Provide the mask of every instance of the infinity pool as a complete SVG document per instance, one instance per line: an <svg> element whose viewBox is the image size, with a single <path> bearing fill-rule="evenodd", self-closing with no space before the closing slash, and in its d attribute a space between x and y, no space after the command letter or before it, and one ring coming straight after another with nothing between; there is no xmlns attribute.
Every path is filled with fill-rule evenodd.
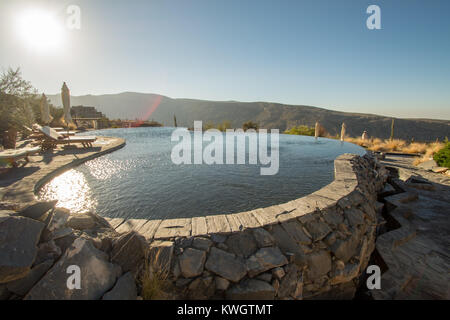
<svg viewBox="0 0 450 320"><path fill-rule="evenodd" d="M177 218L229 213L245 211L281 203L304 196L321 188L333 180L334 159L341 154L348 153L363 155L366 150L353 144L322 138L316 140L312 137L288 135L280 134L279 139L279 172L275 175L260 175L260 168L268 166L249 164L225 164L221 165L193 164L174 164L171 158L172 148L178 143L170 141L174 128L131 128L129 129L108 129L89 133L89 135L120 137L126 139L126 146L118 151L100 157L68 171L53 179L38 192L38 198L42 200L57 199L59 207L65 207L75 212L95 211L102 216L128 218ZM276 152L275 146L268 152Z"/></svg>

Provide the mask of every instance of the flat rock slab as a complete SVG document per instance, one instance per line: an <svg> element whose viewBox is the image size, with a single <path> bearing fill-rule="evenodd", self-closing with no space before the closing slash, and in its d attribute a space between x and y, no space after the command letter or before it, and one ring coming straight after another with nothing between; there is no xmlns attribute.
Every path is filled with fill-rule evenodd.
<svg viewBox="0 0 450 320"><path fill-rule="evenodd" d="M120 218L105 218L112 228L115 229L119 227L125 220L126 219Z"/></svg>
<svg viewBox="0 0 450 320"><path fill-rule="evenodd" d="M273 300L275 296L275 289L271 285L264 281L252 279L248 279L228 290L226 294L227 299L232 300Z"/></svg>
<svg viewBox="0 0 450 320"><path fill-rule="evenodd" d="M438 166L435 160L428 160L418 165L419 168L426 170L431 170L435 167L439 167Z"/></svg>
<svg viewBox="0 0 450 320"><path fill-rule="evenodd" d="M294 220L292 220L281 224L282 228L296 241L299 243L304 244L311 244L311 240L307 234L305 232L302 226L298 221Z"/></svg>
<svg viewBox="0 0 450 320"><path fill-rule="evenodd" d="M192 236L208 235L207 234L207 229L206 218L204 217L193 217L192 220L192 232L191 230Z"/></svg>
<svg viewBox="0 0 450 320"><path fill-rule="evenodd" d="M170 271L171 264L173 256L174 247L174 243L171 241L163 241L157 240L152 242L149 248L149 254L148 258L150 259L152 267L158 268L157 272L158 271L165 273Z"/></svg>
<svg viewBox="0 0 450 320"><path fill-rule="evenodd" d="M247 257L255 252L258 248L255 240L252 235L248 232L239 232L229 236L225 243L232 252L238 256Z"/></svg>
<svg viewBox="0 0 450 320"><path fill-rule="evenodd" d="M444 167L436 167L432 168L432 171L435 173L443 173L447 172L448 168Z"/></svg>
<svg viewBox="0 0 450 320"><path fill-rule="evenodd" d="M249 276L253 277L261 273L274 268L282 266L288 263L288 261L285 256L281 253L280 249L276 247L269 247L267 248L262 248L249 258L246 262Z"/></svg>
<svg viewBox="0 0 450 320"><path fill-rule="evenodd" d="M181 274L186 278L190 278L198 276L202 274L206 257L206 252L202 250L187 248L179 257L179 265L181 270Z"/></svg>
<svg viewBox="0 0 450 320"><path fill-rule="evenodd" d="M253 235L257 244L260 248L272 246L275 242L275 240L269 232L262 228L255 228L257 229L252 229Z"/></svg>
<svg viewBox="0 0 450 320"><path fill-rule="evenodd" d="M343 240L338 240L331 246L331 250L336 257L341 260L345 262L347 262L354 254L359 244L359 241L356 235L353 235L347 239Z"/></svg>
<svg viewBox="0 0 450 320"><path fill-rule="evenodd" d="M291 264L286 267L286 274L281 280L279 289L277 295L281 298L290 297L294 294L299 282L302 283L303 279L300 277L301 273L301 272L298 267L294 264Z"/></svg>
<svg viewBox="0 0 450 320"><path fill-rule="evenodd" d="M144 236L147 240L151 240L153 239L158 228L162 221L163 220L156 219L158 220L150 220L141 227L138 232Z"/></svg>
<svg viewBox="0 0 450 320"><path fill-rule="evenodd" d="M88 214L78 214L76 215L71 215L68 219L66 225L68 227L70 227L74 229L79 230L91 229L95 227L96 223L96 221L93 216L92 216Z"/></svg>
<svg viewBox="0 0 450 320"><path fill-rule="evenodd" d="M25 297L26 300L94 300L99 299L109 290L113 287L118 277L121 273L121 268L113 264L108 261L108 256L94 247L90 241L78 237L74 242L67 250L63 256L35 286L31 290ZM69 289L67 283L72 283L69 278L71 274L67 273L68 267L74 265L80 267L80 279L81 285L80 289ZM75 276L74 272L71 276Z"/></svg>
<svg viewBox="0 0 450 320"><path fill-rule="evenodd" d="M154 237L156 239L166 239L176 237L183 237L190 236L191 232L191 219L169 219L167 220L163 220L156 230Z"/></svg>
<svg viewBox="0 0 450 320"><path fill-rule="evenodd" d="M28 274L37 254L37 244L39 241L41 233L44 228L44 223L25 217L18 217L11 216L3 219L0 223L0 283L4 283L22 278Z"/></svg>
<svg viewBox="0 0 450 320"><path fill-rule="evenodd" d="M331 257L328 251L322 250L308 255L308 277L310 280L315 279L328 273L331 269Z"/></svg>
<svg viewBox="0 0 450 320"><path fill-rule="evenodd" d="M44 275L53 265L53 260L52 259L44 261L40 264L33 267L26 277L10 282L6 285L8 290L9 291L20 296L25 296L30 290Z"/></svg>
<svg viewBox="0 0 450 320"><path fill-rule="evenodd" d="M57 200L53 201L45 202L41 202L28 206L19 212L18 211L18 215L36 220L39 220L45 213L54 208L57 202Z"/></svg>
<svg viewBox="0 0 450 320"><path fill-rule="evenodd" d="M131 272L127 272L127 273L120 277L114 287L103 296L102 300L137 300L137 290L135 280L133 275Z"/></svg>
<svg viewBox="0 0 450 320"><path fill-rule="evenodd" d="M200 250L209 251L209 250L213 243L210 239L201 237L197 237L193 239L192 244L193 247Z"/></svg>
<svg viewBox="0 0 450 320"><path fill-rule="evenodd" d="M209 257L205 265L206 269L226 279L233 282L238 282L247 274L247 270L246 266L243 261L242 261L232 254L219 249L212 247Z"/></svg>
<svg viewBox="0 0 450 320"><path fill-rule="evenodd" d="M125 233L131 231L137 231L149 220L143 219L130 219L123 221L116 229L116 231L119 233Z"/></svg>
<svg viewBox="0 0 450 320"><path fill-rule="evenodd" d="M129 232L124 234L114 241L112 245L111 261L121 266L124 272L131 271L135 271L139 264L142 259L144 258L147 244L145 238L141 235L134 231Z"/></svg>

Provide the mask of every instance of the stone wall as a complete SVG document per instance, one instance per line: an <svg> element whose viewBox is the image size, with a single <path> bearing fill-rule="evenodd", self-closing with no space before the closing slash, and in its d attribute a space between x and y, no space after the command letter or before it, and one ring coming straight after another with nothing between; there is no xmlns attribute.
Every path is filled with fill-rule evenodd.
<svg viewBox="0 0 450 320"><path fill-rule="evenodd" d="M282 204L241 213L169 220L105 219L93 213L76 214L55 206L56 201L36 203L21 209L21 203L0 202L0 299L123 299L150 298L143 288L143 275L154 274L147 271L164 271L155 275L165 279L157 298L180 299L273 299L352 298L374 248L377 223L377 192L382 189L387 178L387 171L369 156L342 155L335 160L335 179L331 184L308 196ZM67 290L68 266L79 266L81 273L81 290Z"/></svg>
<svg viewBox="0 0 450 320"><path fill-rule="evenodd" d="M170 265L169 279L177 298L200 299L326 299L351 299L354 295L361 275L365 270L375 245L377 218L376 204L377 192L383 188L387 178L387 171L368 155L362 157L346 154L335 159L335 180L325 187L305 197L282 204L242 213L202 218L182 219L160 223L151 230L151 251L166 253L158 256L159 264ZM125 222L122 232L129 228ZM204 225L197 222L204 218Z"/></svg>

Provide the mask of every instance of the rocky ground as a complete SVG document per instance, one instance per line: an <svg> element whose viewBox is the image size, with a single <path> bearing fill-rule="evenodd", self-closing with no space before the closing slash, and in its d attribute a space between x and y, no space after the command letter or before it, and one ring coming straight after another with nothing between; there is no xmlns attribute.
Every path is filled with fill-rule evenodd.
<svg viewBox="0 0 450 320"><path fill-rule="evenodd" d="M375 245L375 233L377 224L376 191L381 189L385 181L384 169L368 158L345 155L336 160L336 182L309 196L281 205L233 215L224 220L206 220L205 234L196 236L173 236L161 222L159 227L167 239L146 238L134 230L123 229L92 213L74 215L67 210L55 207L55 202L37 203L23 208L12 202L3 202L0 207L0 299L123 299L153 298L174 299L352 299ZM80 271L80 286L73 290L73 277L74 267ZM219 221L227 222L226 230L238 230L233 232L217 233ZM144 275L151 275L143 283Z"/></svg>
<svg viewBox="0 0 450 320"><path fill-rule="evenodd" d="M379 263L383 270L381 290L373 290L368 294L375 299L448 299L449 232L448 213L450 194L450 181L446 176L413 167L409 158L388 156L382 163L389 168L389 179L385 168L369 159L346 155L335 161L336 181L310 196L281 205L257 210L253 213L239 213L240 224L227 216L227 229L238 230L224 234L206 231L219 229L220 219L206 220L204 234L193 235L193 220L191 237L170 230L185 227L160 224L155 228L152 221L133 224L143 230L152 229L152 239L134 230L126 222L116 223L116 219L105 219L93 213L72 214L67 210L55 207L55 202L42 202L22 207L20 203L6 201L0 202L0 300L11 299L140 299L144 298L181 299L351 299L364 278L364 271L375 248L371 263ZM79 288L72 290L78 284L75 277L77 267L80 272ZM159 233L153 229L162 229L161 238L154 238ZM351 185L354 191L343 190Z"/></svg>
<svg viewBox="0 0 450 320"><path fill-rule="evenodd" d="M374 299L450 299L450 276L449 272L450 258L450 178L443 169L436 170L436 166L430 163L417 167L412 164L414 158L390 155L382 162L391 172L388 182L379 199L385 204L384 216L386 221L384 232L378 236L376 246L378 252L385 264L386 271L382 276L382 290L371 291Z"/></svg>
<svg viewBox="0 0 450 320"><path fill-rule="evenodd" d="M137 291L133 272L144 256L145 243L134 234L125 234L121 236L115 232L103 218L91 213L76 216L64 209L54 208L55 202L43 202L28 207L20 211L15 211L16 205L9 203L3 203L0 208L0 299L93 299L136 299ZM81 271L81 288L77 290L68 290L67 283L69 266L78 266Z"/></svg>

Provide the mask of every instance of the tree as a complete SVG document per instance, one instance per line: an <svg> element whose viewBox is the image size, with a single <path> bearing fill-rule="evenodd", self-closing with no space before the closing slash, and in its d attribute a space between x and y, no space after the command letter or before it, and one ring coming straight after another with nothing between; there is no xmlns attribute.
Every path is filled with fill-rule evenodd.
<svg viewBox="0 0 450 320"><path fill-rule="evenodd" d="M35 117L33 110L39 103L39 101L36 96L36 91L29 82L22 78L20 68L15 69L9 68L7 71L2 73L0 77L0 133L4 141L8 140L8 147L13 147L15 144L16 134L19 130L23 131L25 126L30 126L34 123Z"/></svg>
<svg viewBox="0 0 450 320"><path fill-rule="evenodd" d="M251 121L246 121L248 122L243 123L242 127L244 131L248 131L246 130L251 129L258 130L259 126L258 124Z"/></svg>
<svg viewBox="0 0 450 320"><path fill-rule="evenodd" d="M301 135L310 136L314 136L315 134L315 129L314 127L310 127L303 125L302 125L295 127L295 126L290 129L285 131L284 133L286 134Z"/></svg>
<svg viewBox="0 0 450 320"><path fill-rule="evenodd" d="M225 119L222 123L217 126L217 129L223 132L224 132L228 129L231 129L232 128L231 123L230 121L226 120Z"/></svg>
<svg viewBox="0 0 450 320"><path fill-rule="evenodd" d="M28 98L32 96L37 94L37 90L33 88L30 82L23 79L20 68L14 70L10 66L7 71L2 73L0 80L0 93L12 95L21 98Z"/></svg>

